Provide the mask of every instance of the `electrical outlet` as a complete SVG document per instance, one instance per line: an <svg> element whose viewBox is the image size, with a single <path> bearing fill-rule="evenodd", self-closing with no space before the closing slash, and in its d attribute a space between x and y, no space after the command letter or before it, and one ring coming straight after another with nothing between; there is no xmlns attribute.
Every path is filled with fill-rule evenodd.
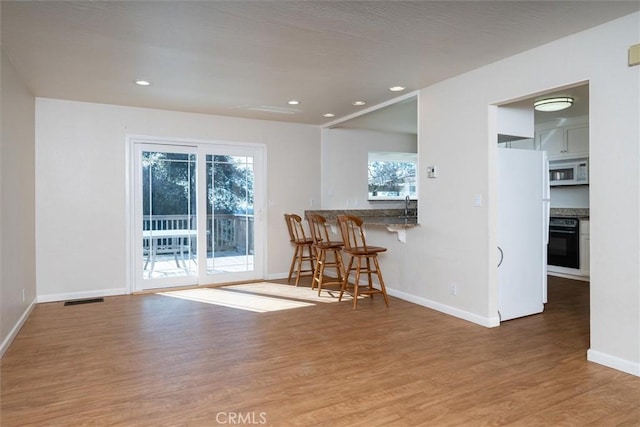
<svg viewBox="0 0 640 427"><path fill-rule="evenodd" d="M452 296L456 296L457 294L457 284L454 282L453 281L450 285L450 293Z"/></svg>

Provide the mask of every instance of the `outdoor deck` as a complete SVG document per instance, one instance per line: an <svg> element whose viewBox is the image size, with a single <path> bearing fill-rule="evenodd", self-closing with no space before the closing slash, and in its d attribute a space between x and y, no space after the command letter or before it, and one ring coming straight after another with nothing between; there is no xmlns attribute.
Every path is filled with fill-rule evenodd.
<svg viewBox="0 0 640 427"><path fill-rule="evenodd" d="M197 261L192 257L188 257L186 253L183 260L178 256L178 264L173 254L156 255L155 266L150 274L150 263L144 271L144 275L145 279L151 278L155 279L157 278L176 277L197 274ZM207 258L207 274L243 272L253 270L253 255L229 255L215 258L215 267L214 264L214 259Z"/></svg>

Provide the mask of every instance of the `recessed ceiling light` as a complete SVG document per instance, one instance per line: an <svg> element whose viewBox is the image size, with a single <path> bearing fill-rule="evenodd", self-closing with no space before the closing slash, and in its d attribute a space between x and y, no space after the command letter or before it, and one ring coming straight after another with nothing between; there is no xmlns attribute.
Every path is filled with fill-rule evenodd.
<svg viewBox="0 0 640 427"><path fill-rule="evenodd" d="M406 87L404 86L392 86L394 87L390 87L389 90L395 92L401 91L406 89Z"/></svg>
<svg viewBox="0 0 640 427"><path fill-rule="evenodd" d="M550 112L563 110L572 106L574 99L570 97L555 97L539 100L534 102L534 107L536 111Z"/></svg>
<svg viewBox="0 0 640 427"><path fill-rule="evenodd" d="M298 100L289 100L287 103L290 105L299 105L300 103L300 101Z"/></svg>
<svg viewBox="0 0 640 427"><path fill-rule="evenodd" d="M352 104L355 106L360 106L365 105L365 102L363 101L354 101Z"/></svg>
<svg viewBox="0 0 640 427"><path fill-rule="evenodd" d="M322 117L330 118L335 117L335 114L333 113L326 113L322 115L324 116Z"/></svg>
<svg viewBox="0 0 640 427"><path fill-rule="evenodd" d="M146 86L150 85L150 82L145 80L137 80L134 82L138 85L142 86Z"/></svg>

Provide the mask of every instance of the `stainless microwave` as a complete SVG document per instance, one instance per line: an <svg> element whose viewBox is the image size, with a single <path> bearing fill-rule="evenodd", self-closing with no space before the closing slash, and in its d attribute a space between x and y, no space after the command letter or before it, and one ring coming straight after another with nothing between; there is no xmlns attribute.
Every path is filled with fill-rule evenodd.
<svg viewBox="0 0 640 427"><path fill-rule="evenodd" d="M549 167L549 183L551 186L572 185L579 185L588 184L588 160L582 159L583 160L569 161L562 161L550 162Z"/></svg>

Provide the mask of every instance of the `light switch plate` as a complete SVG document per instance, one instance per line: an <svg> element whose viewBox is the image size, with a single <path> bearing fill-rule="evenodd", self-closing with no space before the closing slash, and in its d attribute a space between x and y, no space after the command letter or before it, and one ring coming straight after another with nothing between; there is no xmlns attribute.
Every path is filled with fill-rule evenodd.
<svg viewBox="0 0 640 427"><path fill-rule="evenodd" d="M629 66L631 66L640 65L640 44L637 44L630 47L628 53L628 58Z"/></svg>
<svg viewBox="0 0 640 427"><path fill-rule="evenodd" d="M431 166L427 166L427 177L430 178L436 178L437 176L437 169L435 165Z"/></svg>

